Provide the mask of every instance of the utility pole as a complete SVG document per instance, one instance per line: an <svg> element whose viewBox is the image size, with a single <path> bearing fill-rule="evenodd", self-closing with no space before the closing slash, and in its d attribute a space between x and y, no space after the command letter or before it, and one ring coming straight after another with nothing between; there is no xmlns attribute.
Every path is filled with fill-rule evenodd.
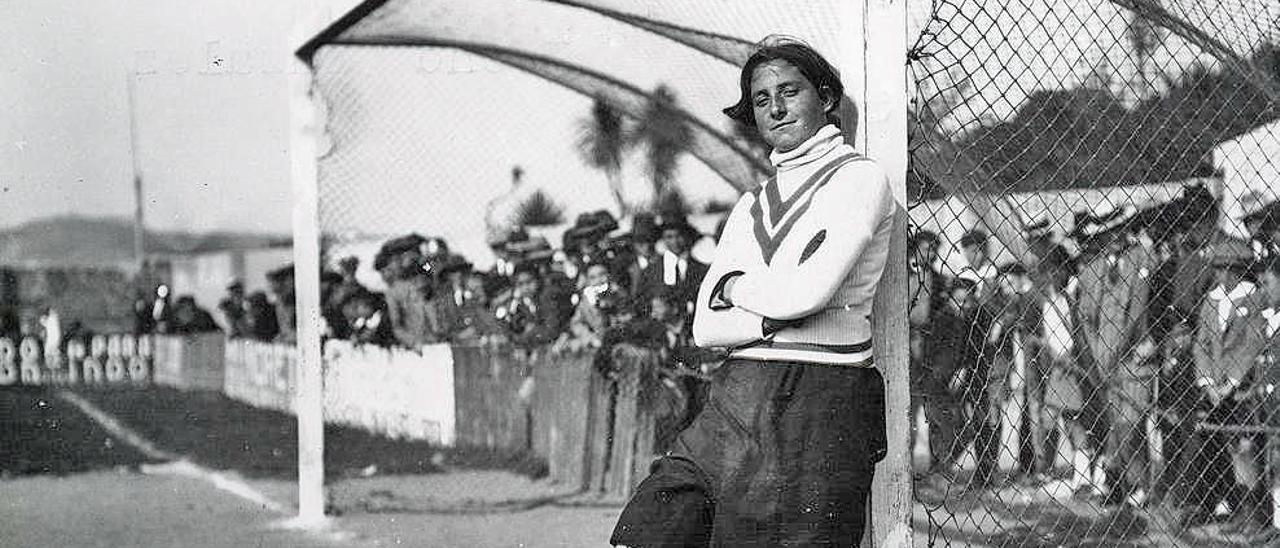
<svg viewBox="0 0 1280 548"><path fill-rule="evenodd" d="M134 256L138 283L142 284L146 276L145 233L143 179L140 165L138 139L136 92L137 72L131 71L127 75L127 85L129 106L130 128L130 150L132 163L133 187L135 202L133 232Z"/></svg>

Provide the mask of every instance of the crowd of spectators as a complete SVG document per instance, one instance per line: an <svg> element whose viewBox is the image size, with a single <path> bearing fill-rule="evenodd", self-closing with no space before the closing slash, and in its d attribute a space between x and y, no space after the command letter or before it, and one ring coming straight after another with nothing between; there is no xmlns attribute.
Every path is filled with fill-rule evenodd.
<svg viewBox="0 0 1280 548"><path fill-rule="evenodd" d="M1264 436L1239 431L1264 425L1276 403L1271 396L1280 374L1273 364L1280 351L1280 220L1264 213L1248 218L1249 241L1219 232L1217 201L1202 187L1188 187L1179 199L1142 211L1130 206L1076 213L1071 232L1057 235L1045 221L1024 227L1030 251L1015 261L996 265L987 233L973 229L958 242L967 267L948 273L939 259L940 239L926 230L913 234L910 250L912 304L909 309L913 426L920 411L927 417L931 471L954 477L962 467L973 466L972 486L983 488L1021 480L1121 507L1141 507L1158 500L1186 512L1189 525L1227 515L1240 528L1265 528L1270 521L1272 479L1263 471ZM1012 472L1001 475L998 460L1014 461Z"/></svg>
<svg viewBox="0 0 1280 548"><path fill-rule="evenodd" d="M692 346L692 305L708 266L691 256L692 247L703 237L683 216L667 217L638 213L625 233L611 213L601 210L580 215L555 248L544 237L532 236L522 229L510 230L488 242L496 260L489 270L479 269L441 238L410 234L384 241L372 259L385 291L376 291L358 281L359 259L347 255L320 274L323 338L348 340L357 344L416 349L429 344L510 345L518 349L594 355L597 369L603 376L615 375L612 349L621 344L658 351L664 364L662 381L680 401L698 401L702 390L703 365L712 362L711 355ZM268 273L270 291L246 295L242 282L231 283L219 307L229 337L284 342L296 341L292 265ZM157 321L155 332L190 332L189 324Z"/></svg>

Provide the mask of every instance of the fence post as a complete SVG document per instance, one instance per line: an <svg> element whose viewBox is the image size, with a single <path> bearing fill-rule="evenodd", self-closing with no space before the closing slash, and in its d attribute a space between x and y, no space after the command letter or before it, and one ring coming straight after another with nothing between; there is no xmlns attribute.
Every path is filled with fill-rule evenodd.
<svg viewBox="0 0 1280 548"><path fill-rule="evenodd" d="M877 467L872 496L870 524L863 546L906 548L911 546L912 479L910 453L908 365L906 240L907 97L907 58L906 4L904 0L853 0L840 5L841 38L835 57L845 83L847 96L853 99L858 115L857 126L845 128L854 134L855 147L877 161L887 172L897 205L888 263L880 283L873 312L873 336L876 362L886 381L886 425L888 436L888 455Z"/></svg>

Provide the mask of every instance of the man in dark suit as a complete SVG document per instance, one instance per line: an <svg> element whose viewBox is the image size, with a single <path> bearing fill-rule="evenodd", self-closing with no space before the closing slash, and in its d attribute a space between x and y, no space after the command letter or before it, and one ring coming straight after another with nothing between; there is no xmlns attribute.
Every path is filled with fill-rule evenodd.
<svg viewBox="0 0 1280 548"><path fill-rule="evenodd" d="M681 314L689 321L692 316L693 304L703 278L708 270L708 265L693 258L690 252L695 242L701 235L687 221L684 217L667 217L659 220L658 227L662 244L665 249L639 276L636 293L636 302L642 311L663 286L670 288L678 299Z"/></svg>
<svg viewBox="0 0 1280 548"><path fill-rule="evenodd" d="M630 232L624 236L630 245L630 250L623 257L618 269L621 275L621 281L626 284L628 291L635 292L638 288L641 275L650 265L658 260L659 256L656 247L656 243L660 238L654 217L647 213L637 213L633 218Z"/></svg>
<svg viewBox="0 0 1280 548"><path fill-rule="evenodd" d="M1105 403L1105 458L1110 490L1108 501L1139 506L1145 503L1148 466L1145 421L1152 408L1151 390L1155 373L1150 360L1155 349L1149 335L1146 313L1149 294L1149 277L1155 265L1151 251L1136 241L1133 232L1136 208L1126 206L1106 213L1095 214L1077 226L1073 234L1083 249L1078 275L1079 291L1077 322L1084 343L1080 357L1092 381L1105 388L1101 395L1103 402L1085 401L1086 407Z"/></svg>
<svg viewBox="0 0 1280 548"><path fill-rule="evenodd" d="M1209 259L1213 267L1215 283L1203 300L1197 316L1192 352L1196 374L1195 385L1214 407L1208 418L1210 422L1230 424L1250 424L1252 411L1257 405L1249 397L1256 362L1266 344L1266 319L1262 312L1269 306L1264 293L1247 279L1254 256L1247 242L1220 235L1209 245ZM1266 494L1257 492L1259 473L1255 464L1255 436L1220 433L1207 438L1208 447L1202 454L1209 455L1196 469L1213 472L1196 484L1208 507L1222 499L1246 525L1252 517L1252 507L1258 506Z"/></svg>

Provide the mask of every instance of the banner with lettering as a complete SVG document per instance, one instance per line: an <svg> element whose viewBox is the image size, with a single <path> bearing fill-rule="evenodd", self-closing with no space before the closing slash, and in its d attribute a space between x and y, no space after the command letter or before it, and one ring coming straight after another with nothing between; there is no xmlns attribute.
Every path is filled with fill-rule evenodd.
<svg viewBox="0 0 1280 548"><path fill-rule="evenodd" d="M0 338L0 386L38 386L42 385L71 386L79 385L94 386L116 385L145 386L151 383L154 351L153 338L145 335L136 337L129 334L97 335L88 340L72 339L66 345L65 350L54 344L48 344L35 337L26 337L17 342L8 338Z"/></svg>

